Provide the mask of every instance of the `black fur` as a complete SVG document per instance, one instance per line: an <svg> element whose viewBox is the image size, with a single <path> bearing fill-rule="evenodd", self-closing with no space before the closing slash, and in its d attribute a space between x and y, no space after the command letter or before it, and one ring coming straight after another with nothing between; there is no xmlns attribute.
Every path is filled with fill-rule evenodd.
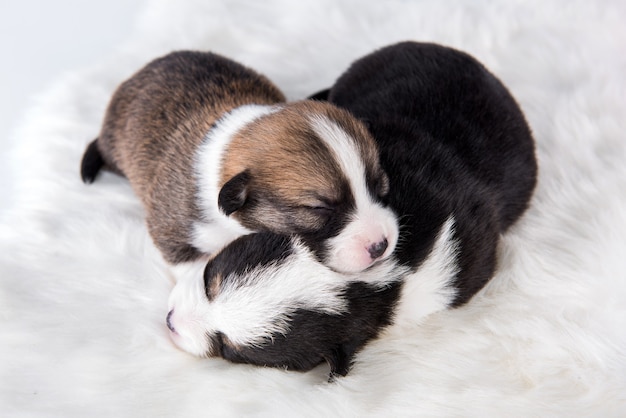
<svg viewBox="0 0 626 418"><path fill-rule="evenodd" d="M402 284L398 280L384 288L361 282L348 282L341 296L348 301L348 309L344 315L331 315L304 309L297 310L290 318L290 331L285 335L274 335L260 345L234 347L223 340L229 336L218 334L213 339L213 343L218 345L219 356L233 362L285 368L289 370L304 371L309 370L325 361L330 365L331 375L345 376L351 367L353 356L367 341L377 336L379 331L391 323L393 310ZM267 232L247 235L236 239L207 264L204 278L207 295L214 277L221 277L222 286L237 287L248 285L257 278L248 274L245 281L241 281L242 275L252 267L273 265L276 269L280 269L282 264L290 262L288 257L293 254L290 238Z"/></svg>
<svg viewBox="0 0 626 418"><path fill-rule="evenodd" d="M347 313L343 315L331 315L302 309L295 312L290 321L290 331L285 335L279 334L267 339L264 345L236 348L226 347L219 352L222 357L233 362L285 368L296 371L307 371L324 362L329 363L331 376L345 376L350 370L355 353L368 341L376 337L381 330L392 322L393 309L398 298L401 286L400 282L395 282L383 289L361 282L351 282L345 290L345 297L349 302Z"/></svg>
<svg viewBox="0 0 626 418"><path fill-rule="evenodd" d="M100 170L106 164L97 146L97 139L89 144L83 156L81 163L81 177L84 183L90 184L94 182Z"/></svg>
<svg viewBox="0 0 626 418"><path fill-rule="evenodd" d="M248 195L247 189L251 177L250 172L246 170L229 179L220 190L218 197L218 204L221 211L228 216L242 207L246 202Z"/></svg>
<svg viewBox="0 0 626 418"><path fill-rule="evenodd" d="M226 247L214 258L210 260L205 268L204 273L205 293L209 294L211 282L215 277L222 277L222 286L234 278L243 275L252 268L266 266L272 263L279 263L292 254L291 242L288 237L266 232L261 232L250 235L251 238L239 237ZM233 286L238 287L237 282ZM254 280L253 276L250 280Z"/></svg>
<svg viewBox="0 0 626 418"><path fill-rule="evenodd" d="M414 272L428 256L446 220L452 216L455 220L454 237L458 244L457 265L459 269L453 284L457 291L456 298L449 303L452 308L465 303L482 288L492 276L496 267L496 248L500 234L508 229L526 209L536 182L536 165L533 139L520 109L505 87L478 62L467 54L440 45L405 42L381 49L355 62L338 80L328 94L328 100L367 120L380 149L383 168L389 176L388 192L384 198L401 220L400 239L393 256L398 264L409 266ZM232 361L280 367L296 370L307 370L325 361L330 364L332 374L345 375L349 370L354 354L391 322L403 282L391 280L385 288L347 280L343 294L350 308L344 315L330 315L300 308L292 317L289 331L284 335L275 335L260 346L233 347L222 343L220 356ZM244 263L237 256L240 248L247 240L255 244L251 246L265 252L264 243L279 239L253 234L236 241L214 259L227 256L229 262ZM272 245L267 245L278 269L287 258L277 257Z"/></svg>
<svg viewBox="0 0 626 418"><path fill-rule="evenodd" d="M309 100L326 101L328 100L328 96L330 92L330 89L324 89L308 97Z"/></svg>
<svg viewBox="0 0 626 418"><path fill-rule="evenodd" d="M451 214L455 220L455 233L460 245L457 263L460 268L455 285L458 291L453 307L468 301L493 275L496 265L496 247L500 234L508 229L526 209L536 182L537 167L532 136L521 110L506 88L474 58L462 52L435 44L404 42L384 48L356 61L337 81L328 94L329 101L352 112L357 117L365 120L379 145L382 165L391 180L387 202L401 220L400 239L395 255L400 263L417 268L429 253L439 230Z"/></svg>

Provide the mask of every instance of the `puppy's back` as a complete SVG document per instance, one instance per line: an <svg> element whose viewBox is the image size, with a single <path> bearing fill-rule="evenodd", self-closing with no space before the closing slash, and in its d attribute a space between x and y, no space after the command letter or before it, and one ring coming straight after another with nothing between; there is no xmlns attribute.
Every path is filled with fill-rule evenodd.
<svg viewBox="0 0 626 418"><path fill-rule="evenodd" d="M190 244L194 222L203 217L196 200L195 161L198 148L211 128L225 114L235 108L249 104L266 105L284 101L285 97L275 85L264 76L232 60L210 52L176 51L150 62L118 87L110 100L99 136L87 147L81 163L81 176L86 183L92 183L102 167L127 177L133 189L144 205L150 233L167 260L173 263L191 260L199 256L199 250Z"/></svg>
<svg viewBox="0 0 626 418"><path fill-rule="evenodd" d="M234 61L210 52L178 51L152 61L118 87L109 104L97 143L104 160L113 170L124 173L133 184L142 189L146 180L154 178L159 167L155 162L166 160L176 168L187 171L191 165L187 160L207 132L220 116L234 108L248 103L271 104L285 100L283 94L264 76Z"/></svg>
<svg viewBox="0 0 626 418"><path fill-rule="evenodd" d="M494 195L492 201L497 205L500 231L506 230L525 210L535 185L537 169L532 136L521 110L504 85L474 58L460 51L434 44L410 42L403 42L379 50L355 62L338 80L328 96L329 101L347 108L358 117L377 126L405 126L407 131L424 133L420 140L433 142L429 146L444 152L470 173ZM375 135L383 150L394 146L392 135Z"/></svg>

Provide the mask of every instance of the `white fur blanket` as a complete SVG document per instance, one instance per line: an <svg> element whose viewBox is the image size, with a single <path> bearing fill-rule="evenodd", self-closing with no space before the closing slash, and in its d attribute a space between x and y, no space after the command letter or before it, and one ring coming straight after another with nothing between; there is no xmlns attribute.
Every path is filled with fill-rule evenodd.
<svg viewBox="0 0 626 418"><path fill-rule="evenodd" d="M622 1L489 1L287 1L174 1L149 1L134 35L113 58L59 81L32 110L20 130L15 153L15 204L0 228L0 416L113 417L260 416L626 416L626 76L626 9ZM149 60L176 48L213 50L260 70L277 83L294 100L328 86L352 60L384 45L404 39L439 42L472 53L504 81L521 104L535 135L540 169L539 183L529 211L501 243L497 276L468 306L432 316L402 333L388 333L364 348L349 376L327 384L325 365L305 374L229 363L220 359L196 359L173 347L164 322L172 280L144 225L142 210L125 179L107 173L91 186L81 184L78 167L85 144L96 136L107 101L115 86Z"/></svg>

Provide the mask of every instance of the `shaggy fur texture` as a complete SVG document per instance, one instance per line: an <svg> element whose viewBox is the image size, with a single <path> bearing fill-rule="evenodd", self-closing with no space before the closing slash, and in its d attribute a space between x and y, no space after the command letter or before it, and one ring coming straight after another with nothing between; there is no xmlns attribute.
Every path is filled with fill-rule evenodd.
<svg viewBox="0 0 626 418"><path fill-rule="evenodd" d="M264 234L248 235L230 244L208 262L203 281L197 276L178 281L170 297L167 321L174 342L185 351L204 357L220 356L231 361L306 371L325 361L331 366L331 374L346 376L355 353L394 320L397 302L412 306L433 306L422 315L409 315L405 320L418 322L430 313L465 304L489 281L496 270L499 237L525 212L536 183L537 168L532 137L519 107L504 86L476 60L463 52L431 43L403 42L382 48L352 63L328 91L328 100L339 105L366 121L379 146L381 163L389 175L388 192L384 199L400 220L400 244L390 258L377 264L394 264L381 272L378 265L353 275L339 274L318 266L300 242Z"/></svg>
<svg viewBox="0 0 626 418"><path fill-rule="evenodd" d="M625 10L622 1L441 2L437 1L336 2L329 0L296 4L285 1L191 1L181 2L150 1L135 35L118 54L90 70L79 72L55 84L31 111L15 140L15 204L0 228L0 416L227 416L256 415L365 416L370 415L487 416L623 416L626 411L626 242L626 155ZM536 140L540 170L538 185L529 210L500 243L497 275L467 306L432 316L422 323L402 322L361 351L348 377L326 384L326 365L303 374L228 363L220 359L196 359L173 346L164 323L172 283L167 268L146 232L144 212L125 180L106 173L95 188L83 186L75 169L88 139L96 136L105 107L114 87L151 58L179 48L211 49L267 74L293 100L330 85L350 62L380 46L407 39L439 42L471 53L501 78L522 106Z"/></svg>
<svg viewBox="0 0 626 418"><path fill-rule="evenodd" d="M125 176L144 206L148 231L167 262L174 264L193 261L217 251L239 235L263 229L285 234L298 233L318 247L317 258L340 271L362 271L375 260L388 257L395 247L397 236L397 219L380 201L386 192L387 177L380 167L375 141L365 127L349 113L326 102L305 100L287 103L279 89L264 76L228 58L209 52L183 50L171 53L150 62L117 88L107 108L100 134L87 148L81 162L81 177L85 183L93 183L102 167Z"/></svg>

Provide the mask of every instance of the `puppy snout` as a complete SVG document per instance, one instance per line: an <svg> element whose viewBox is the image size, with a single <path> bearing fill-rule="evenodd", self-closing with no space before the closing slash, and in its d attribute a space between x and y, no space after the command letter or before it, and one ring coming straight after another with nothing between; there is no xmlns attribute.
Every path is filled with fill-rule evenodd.
<svg viewBox="0 0 626 418"><path fill-rule="evenodd" d="M174 310L172 308L167 315L166 319L166 323L169 330L173 332L177 332L176 331L174 327L171 322L171 318L173 314Z"/></svg>
<svg viewBox="0 0 626 418"><path fill-rule="evenodd" d="M388 246L388 242L386 238L385 237L382 241L372 244L368 249L369 254L372 259L376 259L383 255Z"/></svg>

